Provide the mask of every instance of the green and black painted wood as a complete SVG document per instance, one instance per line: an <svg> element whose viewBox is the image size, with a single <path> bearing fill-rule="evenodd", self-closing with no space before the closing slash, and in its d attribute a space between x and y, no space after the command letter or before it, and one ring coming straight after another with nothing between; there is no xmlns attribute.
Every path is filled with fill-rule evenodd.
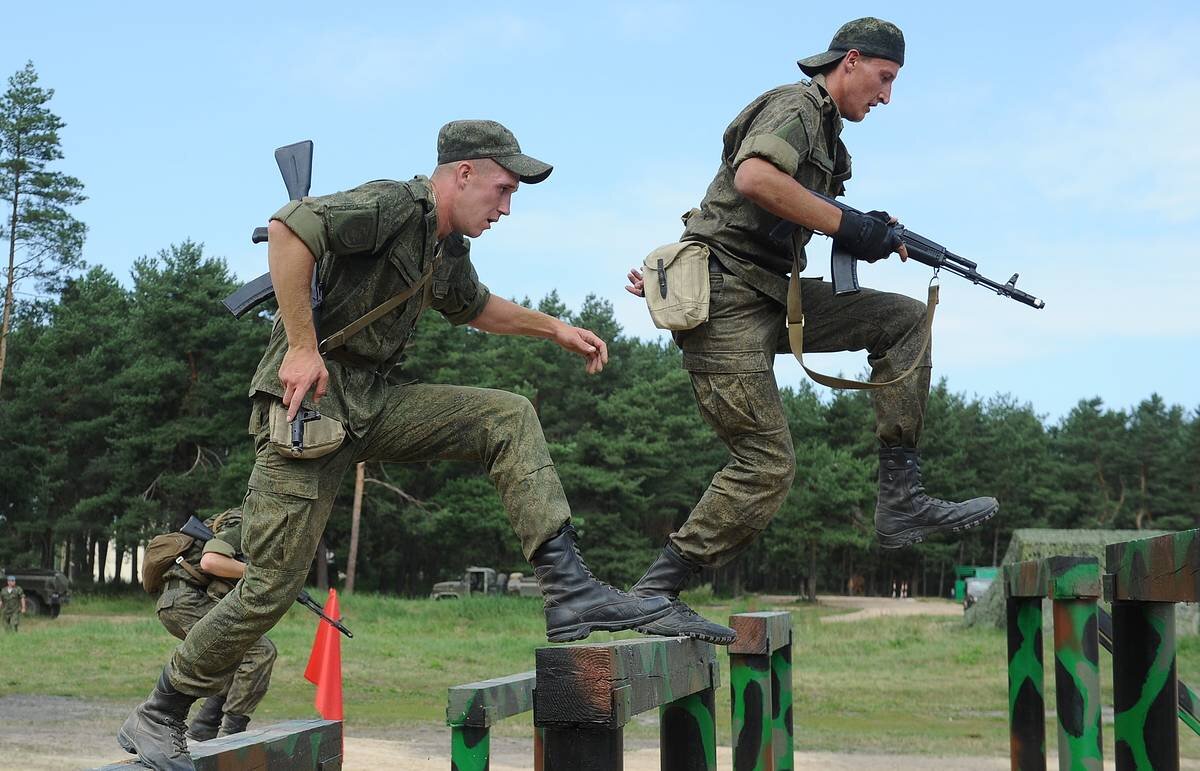
<svg viewBox="0 0 1200 771"><path fill-rule="evenodd" d="M1145 539L1109 545L1106 550L1105 594L1112 604L1112 629L1114 684L1114 731L1117 769L1178 769L1179 761L1178 715L1181 700L1176 671L1175 602L1200 602L1200 530L1192 530Z"/></svg>
<svg viewBox="0 0 1200 771"><path fill-rule="evenodd" d="M1178 718L1195 733L1200 736L1200 696L1186 683L1182 680L1178 680ZM1099 634L1101 644L1110 654L1113 650L1112 646L1113 624L1111 615L1105 609L1099 608Z"/></svg>
<svg viewBox="0 0 1200 771"><path fill-rule="evenodd" d="M312 720L295 720L249 729L244 732L189 745L191 754L196 771L225 771L229 769L253 769L257 771L341 771L343 750L341 721ZM95 771L126 771L144 768L135 758L103 767Z"/></svg>
<svg viewBox="0 0 1200 771"><path fill-rule="evenodd" d="M1100 677L1097 603L1101 596L1100 561L1091 557L1051 557L1044 561L1047 583L1047 593L1053 604L1058 751L1060 769L1101 768L1103 763L1102 732L1102 700Z"/></svg>
<svg viewBox="0 0 1200 771"><path fill-rule="evenodd" d="M488 771L490 760L490 727L500 720L520 714L533 709L533 690L535 682L535 672L531 671L504 677L455 686L448 689L447 722L451 729L451 771ZM535 735L534 750L534 768L540 770L542 761L540 737Z"/></svg>
<svg viewBox="0 0 1200 771"><path fill-rule="evenodd" d="M1013 771L1045 771L1046 767L1042 599L1047 593L1047 580L1041 559L1003 566L1007 619L1010 750L1011 767Z"/></svg>
<svg viewBox="0 0 1200 771"><path fill-rule="evenodd" d="M757 612L731 615L728 623L737 633L737 639L729 646L733 751L734 771L777 771L794 768L794 734L792 688L792 618L789 612Z"/></svg>
<svg viewBox="0 0 1200 771"><path fill-rule="evenodd" d="M719 665L714 645L686 638L649 637L602 644L584 644L538 648L536 652L536 686L534 692L534 724L543 730L545 771L619 771L623 766L623 728L634 715L660 707L662 740L660 750L663 769L715 770L715 725L714 692L720 683Z"/></svg>

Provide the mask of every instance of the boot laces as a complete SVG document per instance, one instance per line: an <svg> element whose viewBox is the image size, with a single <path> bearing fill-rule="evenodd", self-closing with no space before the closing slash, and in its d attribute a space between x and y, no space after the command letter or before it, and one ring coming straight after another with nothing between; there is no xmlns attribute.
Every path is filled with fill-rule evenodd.
<svg viewBox="0 0 1200 771"><path fill-rule="evenodd" d="M167 721L168 725L171 729L171 736L174 751L176 755L186 755L188 750L186 733L187 727L186 723L182 720L171 717Z"/></svg>
<svg viewBox="0 0 1200 771"><path fill-rule="evenodd" d="M588 578L609 590L620 594L624 593L607 583L597 578L592 572L585 561L577 543L574 532L572 530L571 547L575 554L583 571Z"/></svg>

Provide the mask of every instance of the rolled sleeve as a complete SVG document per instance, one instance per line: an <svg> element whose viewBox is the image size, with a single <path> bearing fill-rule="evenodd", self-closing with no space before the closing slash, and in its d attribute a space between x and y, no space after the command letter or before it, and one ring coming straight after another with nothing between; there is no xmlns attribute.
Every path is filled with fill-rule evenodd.
<svg viewBox="0 0 1200 771"><path fill-rule="evenodd" d="M271 216L270 220L278 220L288 227L306 246L315 258L320 258L328 249L328 242L326 234L326 229L322 220L311 208L301 201L291 201Z"/></svg>
<svg viewBox="0 0 1200 771"><path fill-rule="evenodd" d="M213 553L230 558L236 558L236 548L231 544L219 538L213 538L206 542L203 548L203 554Z"/></svg>
<svg viewBox="0 0 1200 771"><path fill-rule="evenodd" d="M752 157L762 158L790 176L794 175L799 167L800 159L800 153L792 144L775 134L758 134L746 138L741 144L732 164L735 169L745 160Z"/></svg>
<svg viewBox="0 0 1200 771"><path fill-rule="evenodd" d="M446 299L454 301L437 308L451 324L458 325L467 324L479 316L490 299L491 293L487 286L477 280L472 287L464 287L462 292L449 292Z"/></svg>

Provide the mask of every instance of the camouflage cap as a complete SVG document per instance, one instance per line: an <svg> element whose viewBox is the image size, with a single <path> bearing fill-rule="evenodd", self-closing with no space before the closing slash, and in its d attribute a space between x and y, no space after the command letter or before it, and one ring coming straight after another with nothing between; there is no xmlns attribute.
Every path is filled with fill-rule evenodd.
<svg viewBox="0 0 1200 771"><path fill-rule="evenodd" d="M829 64L842 58L850 49L857 49L862 55L887 59L900 65L904 63L904 40L902 31L893 23L872 17L866 17L845 23L835 34L827 51L800 60L796 63L806 75L813 76Z"/></svg>
<svg viewBox="0 0 1200 771"><path fill-rule="evenodd" d="M488 120L461 120L448 123L440 129L437 142L438 164L484 158L491 159L520 178L523 183L535 184L546 179L552 171L552 166L522 153L515 136L500 123Z"/></svg>
<svg viewBox="0 0 1200 771"><path fill-rule="evenodd" d="M14 581L14 583L16 579L14 575L10 575L6 576L6 581Z"/></svg>

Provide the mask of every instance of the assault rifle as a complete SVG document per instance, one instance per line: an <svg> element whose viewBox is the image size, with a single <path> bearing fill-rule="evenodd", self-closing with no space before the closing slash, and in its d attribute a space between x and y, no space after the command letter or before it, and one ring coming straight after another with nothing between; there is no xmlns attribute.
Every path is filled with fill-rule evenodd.
<svg viewBox="0 0 1200 771"><path fill-rule="evenodd" d="M1014 273L1008 281L1001 284L978 273L976 263L954 254L942 246L898 224L890 225L891 234L888 244L894 248L904 243L909 258L934 268L936 272L944 269L978 285L982 285L1000 295L1039 309L1044 308L1044 301L1015 288L1019 274ZM838 241L834 238L831 255L831 278L835 295L841 296L860 292L857 274L857 259L839 246ZM788 220L780 219L770 232L772 238L781 241L791 235L800 226ZM862 215L863 213L839 201L816 192L810 191L814 195L846 212Z"/></svg>
<svg viewBox="0 0 1200 771"><path fill-rule="evenodd" d="M332 625L348 638L353 638L352 632L339 621L332 618L325 614L323 606L313 599L303 588L299 593L296 602L309 609L318 616ZM180 528L179 532L192 537L201 542L206 542L215 537L215 533L193 514L186 523Z"/></svg>
<svg viewBox="0 0 1200 771"><path fill-rule="evenodd" d="M308 195L311 185L313 143L310 139L275 149L275 157L290 199L299 200ZM223 300L223 305L238 318L275 295L269 272L244 285ZM324 298L314 269L312 288L312 306L315 313ZM251 243L262 243L268 241L268 231L266 227L257 227L252 231Z"/></svg>

